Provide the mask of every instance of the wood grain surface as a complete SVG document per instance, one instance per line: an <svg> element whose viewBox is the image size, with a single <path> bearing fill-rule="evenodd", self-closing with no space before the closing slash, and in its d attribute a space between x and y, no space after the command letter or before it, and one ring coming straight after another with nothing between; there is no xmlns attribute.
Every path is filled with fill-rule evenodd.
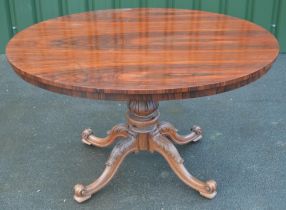
<svg viewBox="0 0 286 210"><path fill-rule="evenodd" d="M267 31L261 27L247 21L224 15L200 11L172 9L120 9L112 10L95 11L56 18L36 24L17 34L9 43L6 50L8 60L18 74L25 80L44 89L64 94L89 98L113 100L128 100L132 98L146 98L154 100L164 100L189 98L215 94L243 86L257 79L268 71L279 53L279 47L275 38Z"/></svg>

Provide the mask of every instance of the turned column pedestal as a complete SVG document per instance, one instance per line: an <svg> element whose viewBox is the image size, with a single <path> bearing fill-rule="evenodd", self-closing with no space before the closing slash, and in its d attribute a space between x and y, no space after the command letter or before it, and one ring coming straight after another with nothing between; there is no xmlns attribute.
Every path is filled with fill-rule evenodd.
<svg viewBox="0 0 286 210"><path fill-rule="evenodd" d="M210 199L214 198L216 194L216 182L212 180L204 182L192 176L185 167L183 163L184 162L173 143L180 144L185 144L197 141L202 138L202 132L201 128L194 125L190 134L183 136L178 134L176 129L170 123L164 122L159 122L158 102L151 100L144 101L134 100L130 100L128 103L127 124L119 124L115 126L108 132L108 136L104 138L101 138L94 136L91 129L85 129L82 134L82 142L86 144L101 147L106 147L117 141L117 142L111 153L104 170L101 176L92 183L86 186L78 183L74 188L75 192L74 199L78 202L82 202L90 198L92 194L94 194L108 184L116 172L122 162L127 155L134 152L144 151L157 152L163 156L177 176L186 184L195 190L196 190L203 196Z"/></svg>

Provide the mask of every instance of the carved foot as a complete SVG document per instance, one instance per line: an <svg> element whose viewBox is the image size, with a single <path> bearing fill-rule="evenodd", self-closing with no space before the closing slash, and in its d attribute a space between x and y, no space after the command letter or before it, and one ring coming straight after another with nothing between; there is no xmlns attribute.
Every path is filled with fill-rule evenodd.
<svg viewBox="0 0 286 210"><path fill-rule="evenodd" d="M164 136L158 134L154 136L153 137L153 138L150 142L152 151L155 151L161 154L166 160L169 164L172 169L179 178L186 184L196 190L203 196L210 199L214 198L217 192L216 191L217 186L215 181L211 180L204 182L192 176L187 170L183 164L183 160L175 147L169 139Z"/></svg>
<svg viewBox="0 0 286 210"><path fill-rule="evenodd" d="M86 187L84 185L80 184L76 184L74 187L74 193L75 191L74 198L78 203L81 203L91 198L91 194L88 194L84 191L86 191Z"/></svg>
<svg viewBox="0 0 286 210"><path fill-rule="evenodd" d="M177 129L171 124L167 122L162 122L161 124L160 122L159 129L160 133L176 143L181 145L186 144L190 142L196 142L202 138L202 129L198 126L193 126L191 129L192 132L190 134L186 135L180 135L177 133Z"/></svg>
<svg viewBox="0 0 286 210"><path fill-rule="evenodd" d="M128 129L126 125L124 124L117 124L119 125L115 125L111 130L107 132L108 136L104 138L101 138L94 136L92 131L90 128L86 129L82 132L82 142L88 145L93 145L99 147L106 147L114 143L115 140L120 137L125 137L125 139L128 135Z"/></svg>
<svg viewBox="0 0 286 210"><path fill-rule="evenodd" d="M137 150L137 143L135 138L131 137L129 137L129 138L118 141L118 142L113 149L108 160L106 164L106 167L102 174L99 178L89 185L85 186L81 184L79 184L75 185L74 190L75 191L74 198L76 201L80 203L85 201L89 199L92 195L107 185L115 174L125 157L132 152L136 152Z"/></svg>
<svg viewBox="0 0 286 210"><path fill-rule="evenodd" d="M216 190L217 186L216 182L214 180L210 180L206 182L207 187L207 191L206 189L207 192L204 192L200 191L200 195L204 197L209 199L213 199L216 196L217 192Z"/></svg>

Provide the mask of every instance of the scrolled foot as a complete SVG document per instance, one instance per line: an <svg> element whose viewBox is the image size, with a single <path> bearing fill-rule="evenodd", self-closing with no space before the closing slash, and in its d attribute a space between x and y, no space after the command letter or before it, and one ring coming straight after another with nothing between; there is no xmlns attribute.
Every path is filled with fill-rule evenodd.
<svg viewBox="0 0 286 210"><path fill-rule="evenodd" d="M107 132L108 136L104 138L100 138L95 136L90 128L85 129L82 133L81 138L83 143L89 145L93 145L99 147L106 147L114 143L115 140L120 137L127 137L128 135L128 129L126 125L124 124L117 124L119 125L115 125L111 130Z"/></svg>
<svg viewBox="0 0 286 210"><path fill-rule="evenodd" d="M90 128L88 128L84 130L81 135L81 139L84 144L91 145L90 141L89 143L89 138L91 134L92 136L93 132Z"/></svg>
<svg viewBox="0 0 286 210"><path fill-rule="evenodd" d="M191 129L191 131L196 135L192 135L195 137L192 139L192 142L196 142L200 140L202 137L202 132L203 134L202 128L196 125L194 125ZM192 134L191 132L190 136Z"/></svg>
<svg viewBox="0 0 286 210"><path fill-rule="evenodd" d="M217 193L216 188L217 190L217 185L215 181L214 180L210 180L205 183L206 184L205 191L201 191L199 192L201 196L206 197L204 198L213 199L216 195Z"/></svg>
<svg viewBox="0 0 286 210"><path fill-rule="evenodd" d="M202 138L202 130L199 126L195 126L195 124L191 129L191 133L187 135L180 135L177 133L177 129L171 124L167 122L162 122L161 124L160 122L159 129L160 133L176 143L181 145L186 144L190 142L196 142Z"/></svg>
<svg viewBox="0 0 286 210"><path fill-rule="evenodd" d="M79 203L81 203L89 199L90 197L91 199L91 195L85 195L86 193L86 188L85 186L81 184L78 184L74 186L74 190L75 194L74 195L74 199Z"/></svg>
<svg viewBox="0 0 286 210"><path fill-rule="evenodd" d="M157 152L163 156L169 164L172 169L177 176L187 185L196 190L203 196L210 199L214 198L216 194L216 188L217 186L215 181L211 180L204 182L198 179L191 175L185 167L183 163L183 160L175 147L169 139L162 135L159 134L152 137L154 138L151 140L151 144L152 150Z"/></svg>

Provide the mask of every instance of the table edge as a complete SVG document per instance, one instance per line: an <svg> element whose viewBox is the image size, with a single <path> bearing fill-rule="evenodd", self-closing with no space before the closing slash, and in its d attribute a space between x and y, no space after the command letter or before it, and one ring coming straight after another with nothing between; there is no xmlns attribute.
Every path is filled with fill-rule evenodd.
<svg viewBox="0 0 286 210"><path fill-rule="evenodd" d="M34 78L37 76L26 74L11 63L7 57L8 62L13 68L16 73L24 80L29 83L33 85L52 92L76 97L99 100L127 101L131 99L140 99L138 100L151 99L156 101L173 100L194 98L213 95L233 90L244 86L259 79L269 71L276 60L279 54L279 52L274 60L268 65L259 70L252 73L248 75L230 80L226 82L222 82L213 84L211 88L200 89L197 87L183 88L187 90L177 89L166 90L162 93L153 93L149 90L146 90L146 93L130 93L130 91L126 91L126 93L122 93L122 89L117 92L111 91L107 93L106 89L102 90L98 89L94 90L85 90L81 88L75 87L74 88L70 87L64 87L64 84L58 84L56 85L48 83L51 81L43 81Z"/></svg>

